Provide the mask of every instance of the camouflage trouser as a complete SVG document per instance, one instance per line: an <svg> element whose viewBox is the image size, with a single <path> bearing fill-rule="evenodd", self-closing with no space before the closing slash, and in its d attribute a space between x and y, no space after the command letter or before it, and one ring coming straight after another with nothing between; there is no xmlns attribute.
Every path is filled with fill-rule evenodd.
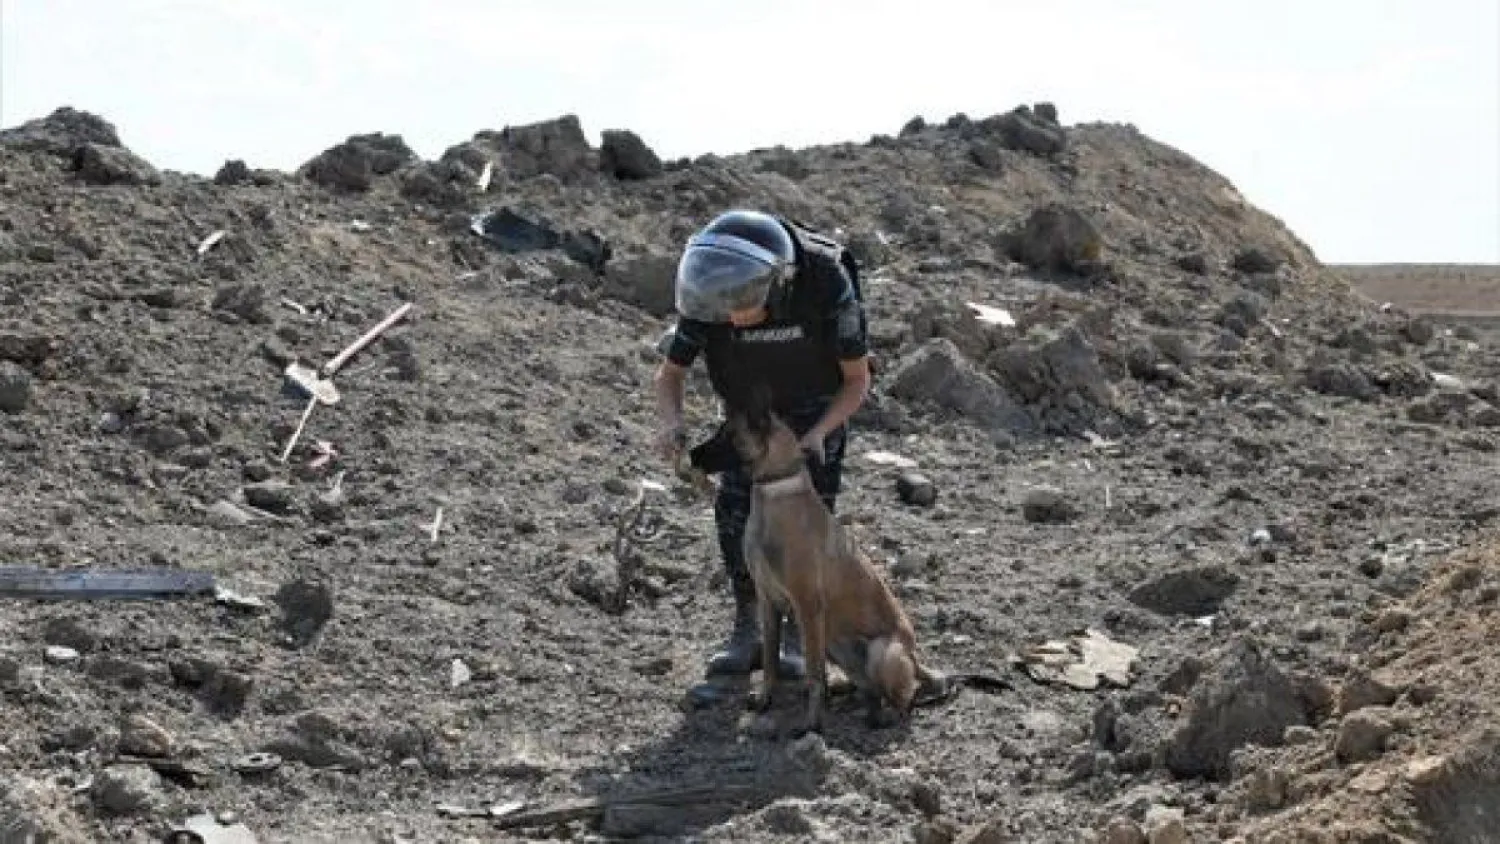
<svg viewBox="0 0 1500 844"><path fill-rule="evenodd" d="M737 600L753 600L754 588L743 551L743 538L750 507L751 478L743 466L720 473L718 494L715 503L715 517L720 550L733 592ZM842 464L848 433L847 424L830 433L824 442L824 461L809 461L809 469L815 488L831 511L835 511L836 499L841 487ZM800 437L815 425L827 408L830 400L822 400L797 407L783 414L783 419Z"/></svg>

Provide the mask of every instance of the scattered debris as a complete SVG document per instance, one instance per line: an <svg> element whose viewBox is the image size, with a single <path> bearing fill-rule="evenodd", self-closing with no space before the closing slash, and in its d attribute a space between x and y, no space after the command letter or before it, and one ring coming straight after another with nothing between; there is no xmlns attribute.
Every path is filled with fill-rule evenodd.
<svg viewBox="0 0 1500 844"><path fill-rule="evenodd" d="M150 599L211 594L215 587L213 575L206 572L172 569L151 569L111 571L93 570L72 571L29 568L0 567L0 596L35 599L79 600L102 599Z"/></svg>
<svg viewBox="0 0 1500 844"><path fill-rule="evenodd" d="M266 603L260 598L245 595L221 586L217 586L214 593L216 603L223 605L232 609L251 611L258 611L266 608Z"/></svg>
<svg viewBox="0 0 1500 844"><path fill-rule="evenodd" d="M1098 689L1103 683L1126 689L1133 683L1139 655L1137 648L1114 641L1098 630L1089 629L1067 640L1052 640L1026 650L1019 658L1021 666L1032 679L1040 683L1061 684L1083 691Z"/></svg>
<svg viewBox="0 0 1500 844"><path fill-rule="evenodd" d="M439 816L448 819L501 818L511 815L523 809L526 805L523 801L515 800L486 807L472 808L459 805L446 803L438 805L436 810Z"/></svg>
<svg viewBox="0 0 1500 844"><path fill-rule="evenodd" d="M456 658L452 660L450 667L450 687L455 689L469 682L472 678L472 671L462 659Z"/></svg>
<svg viewBox="0 0 1500 844"><path fill-rule="evenodd" d="M916 460L890 452L877 450L864 453L863 457L870 462L880 465L892 466L899 469L915 469L918 465Z"/></svg>
<svg viewBox="0 0 1500 844"><path fill-rule="evenodd" d="M58 645L49 645L44 652L44 659L50 664L67 664L76 662L82 657L77 649L70 647Z"/></svg>
<svg viewBox="0 0 1500 844"><path fill-rule="evenodd" d="M1016 327L1016 321L1009 310L970 301L965 304L974 311L977 319L987 325L996 325L1004 327Z"/></svg>
<svg viewBox="0 0 1500 844"><path fill-rule="evenodd" d="M338 403L340 396L331 379L350 359L406 315L415 305L409 301L404 303L350 344L320 368L315 370L303 364L294 362L285 369L284 376L290 384L317 401L329 405ZM304 419L310 413L310 408L304 415Z"/></svg>
<svg viewBox="0 0 1500 844"><path fill-rule="evenodd" d="M169 832L166 839L167 844L257 844L258 840L252 831L245 824L226 819L222 816L205 813L188 818Z"/></svg>
<svg viewBox="0 0 1500 844"><path fill-rule="evenodd" d="M197 247L197 256L202 257L223 239L226 235L228 231L220 229L215 231L203 239Z"/></svg>
<svg viewBox="0 0 1500 844"><path fill-rule="evenodd" d="M605 797L593 797L568 800L507 812L495 818L494 826L498 829L516 829L528 827L544 827L576 821L602 818L611 809L624 806L691 806L706 803L740 801L752 795L755 790L749 786L712 785L694 788L665 789ZM485 810L484 816L489 816L489 810ZM461 817L474 817L469 813Z"/></svg>
<svg viewBox="0 0 1500 844"><path fill-rule="evenodd" d="M267 752L254 752L238 758L232 761L231 768L242 775L250 775L268 773L276 770L282 766L282 759L278 754Z"/></svg>

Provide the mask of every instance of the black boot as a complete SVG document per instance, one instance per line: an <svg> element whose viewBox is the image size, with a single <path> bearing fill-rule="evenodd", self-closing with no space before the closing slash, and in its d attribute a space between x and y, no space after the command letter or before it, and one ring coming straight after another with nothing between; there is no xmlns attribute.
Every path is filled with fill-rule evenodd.
<svg viewBox="0 0 1500 844"><path fill-rule="evenodd" d="M756 601L753 591L749 594L737 589L735 595L735 611L732 630L723 647L709 657L706 673L706 677L746 675L761 667L761 639Z"/></svg>

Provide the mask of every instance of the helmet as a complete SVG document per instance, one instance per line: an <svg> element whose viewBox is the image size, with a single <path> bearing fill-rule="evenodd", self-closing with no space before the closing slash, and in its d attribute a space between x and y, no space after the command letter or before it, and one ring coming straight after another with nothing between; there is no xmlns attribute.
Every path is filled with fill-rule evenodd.
<svg viewBox="0 0 1500 844"><path fill-rule="evenodd" d="M675 284L676 308L683 317L708 322L727 323L731 311L757 307L766 303L774 286L790 277L794 267L795 248L790 234L774 216L759 211L731 210L716 217L690 238L678 264Z"/></svg>

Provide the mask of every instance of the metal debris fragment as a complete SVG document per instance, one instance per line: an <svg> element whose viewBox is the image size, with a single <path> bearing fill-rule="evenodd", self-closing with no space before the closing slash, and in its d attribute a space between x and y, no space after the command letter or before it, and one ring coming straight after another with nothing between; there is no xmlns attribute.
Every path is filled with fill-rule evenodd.
<svg viewBox="0 0 1500 844"><path fill-rule="evenodd" d="M215 588L214 576L207 572L171 569L151 569L110 571L88 570L54 570L34 568L0 567L0 596L23 598L69 600L110 599L145 599L212 594Z"/></svg>
<svg viewBox="0 0 1500 844"><path fill-rule="evenodd" d="M201 241L197 248L197 253L200 257L204 255L223 239L227 235L227 230L216 230Z"/></svg>
<svg viewBox="0 0 1500 844"><path fill-rule="evenodd" d="M231 767L240 774L254 774L267 773L278 769L282 763L281 757L275 753L265 752L256 752L241 757L231 762Z"/></svg>

